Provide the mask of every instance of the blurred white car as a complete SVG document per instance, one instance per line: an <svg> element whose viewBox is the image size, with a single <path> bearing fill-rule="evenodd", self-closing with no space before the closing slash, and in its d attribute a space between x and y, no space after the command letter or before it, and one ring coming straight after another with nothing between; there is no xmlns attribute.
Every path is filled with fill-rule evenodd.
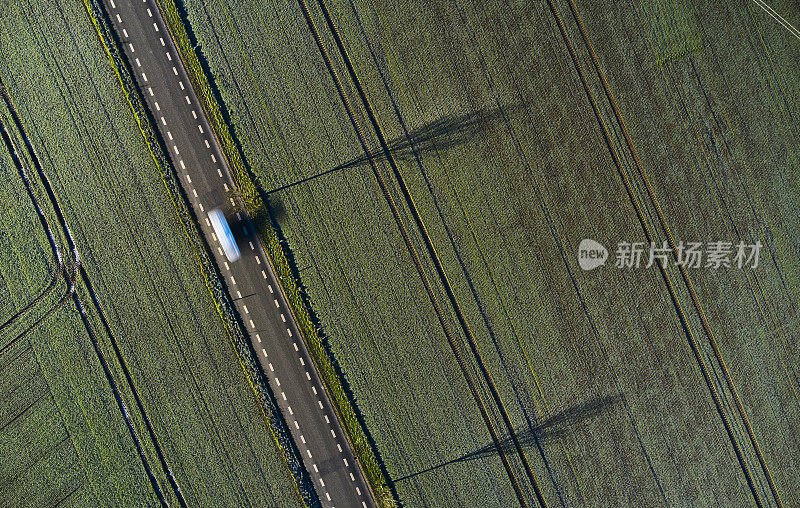
<svg viewBox="0 0 800 508"><path fill-rule="evenodd" d="M208 215L215 233L229 262L233 262L239 259L241 255L225 216L219 209L209 211Z"/></svg>

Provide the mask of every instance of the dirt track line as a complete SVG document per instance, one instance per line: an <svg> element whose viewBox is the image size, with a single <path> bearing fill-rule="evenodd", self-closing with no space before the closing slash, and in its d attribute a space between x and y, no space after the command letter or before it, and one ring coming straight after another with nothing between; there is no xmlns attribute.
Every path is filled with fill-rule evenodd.
<svg viewBox="0 0 800 508"><path fill-rule="evenodd" d="M8 94L3 86L3 97L29 154L66 238L73 256L73 272L71 278L64 270L64 275L69 285L69 291L58 305L70 296L72 296L112 391L125 420L130 434L149 479L162 506L169 506L146 457L142 444L118 386L112 375L110 368L86 313L75 286L78 271L80 271L84 282L92 298L93 302L97 302L94 289L82 264L79 252L63 212L58 202L54 191L22 122ZM165 458L142 404L138 393L113 335L109 334L109 338L140 411L164 470L182 507L187 507L179 487ZM56 242L46 217L42 214L40 218L52 243ZM107 323L102 308L96 308L105 326ZM55 307L34 324L37 324L54 311ZM30 196L40 210L36 196L32 193ZM27 178L24 167L20 165L18 169Z"/></svg>
<svg viewBox="0 0 800 508"><path fill-rule="evenodd" d="M627 146L636 164L638 172L646 186L649 198L655 208L660 224L666 235L673 254L677 258L677 246L654 191L617 104L606 77L576 6L574 0L568 0L571 12L579 27L583 41L588 49L595 69L601 81L606 96L611 105L618 124L622 130ZM703 328L708 338L716 359L722 370L727 386L733 397L739 414L743 422L764 474L767 480L773 497L778 506L783 507L782 502L739 395L725 362L687 270L684 264L679 264L680 274L690 293L693 305L700 317Z"/></svg>
<svg viewBox="0 0 800 508"><path fill-rule="evenodd" d="M490 434L495 448L499 455L511 482L518 500L521 506L528 507L527 502L499 437L467 366L466 362L439 304L415 247L412 243L387 184L374 159L370 157L370 164L400 231L406 246L413 259L416 268L421 278L427 294L432 304L460 368ZM328 70L336 86L337 90L365 153L372 153L359 123L356 119L352 106L346 94L317 28L310 14L305 0L298 0L299 4ZM330 18L326 13L326 19Z"/></svg>
<svg viewBox="0 0 800 508"><path fill-rule="evenodd" d="M757 506L762 507L763 503L754 482L750 471L723 405L709 372L701 351L692 331L664 262L658 258L659 270L666 284L670 297L677 312L683 328L710 392L716 408L720 416ZM583 87L589 99L595 116L601 128L605 141L624 184L628 195L635 209L637 217L643 228L648 241L653 242L655 239L645 218L641 207L630 180L625 172L619 154L614 146L607 126L599 110L598 105L590 88L578 59L575 49L570 40L563 21L552 0L547 0L550 10L556 21L565 44L575 67L578 73Z"/></svg>
<svg viewBox="0 0 800 508"><path fill-rule="evenodd" d="M545 508L547 504L539 484L522 446L492 377L483 359L473 335L460 306L434 246L428 234L427 229L418 211L378 120L354 68L338 30L323 0L317 0L327 24L366 112L384 153L400 186L403 196L426 246L428 252L454 311L484 380L488 387L522 463L527 477L534 489L538 503ZM366 150L366 154L372 153Z"/></svg>

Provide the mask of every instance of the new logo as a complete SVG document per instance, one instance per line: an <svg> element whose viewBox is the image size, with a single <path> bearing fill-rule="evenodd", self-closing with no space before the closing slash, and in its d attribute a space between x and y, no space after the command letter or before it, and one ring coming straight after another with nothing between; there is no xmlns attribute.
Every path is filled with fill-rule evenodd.
<svg viewBox="0 0 800 508"><path fill-rule="evenodd" d="M578 247L578 262L581 268L586 271L594 269L606 263L608 259L608 251L602 244L592 239L582 239Z"/></svg>

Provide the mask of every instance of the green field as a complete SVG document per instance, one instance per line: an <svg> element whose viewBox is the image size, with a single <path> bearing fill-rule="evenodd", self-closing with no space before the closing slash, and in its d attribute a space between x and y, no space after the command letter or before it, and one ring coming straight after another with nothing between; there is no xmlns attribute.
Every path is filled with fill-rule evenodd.
<svg viewBox="0 0 800 508"><path fill-rule="evenodd" d="M433 133L430 141L397 153L398 162L498 388L550 505L741 505L754 501L731 443L740 447L760 498L774 504L767 481L688 289L677 268L667 270L734 435L728 436L658 269L580 271L575 254L581 238L593 238L612 248L619 241L646 241L632 202L641 203L647 224L663 240L663 229L566 2L555 2L635 195L629 198L548 4L327 2L389 140ZM491 443L369 167L357 161L362 152L297 4L291 1L261 1L258 9L233 2L188 2L185 11L247 159L264 192L356 160L356 165L271 196L277 217L314 308L401 501L410 506L508 505L515 498L496 454L479 452ZM797 504L799 403L796 299L798 295L798 127L800 44L755 5L651 1L609 7L579 1L578 9L669 228L677 240L763 243L761 265L752 271L700 269L690 272L692 283L782 500L788 506ZM352 103L364 114L328 31L321 30ZM787 1L772 6L797 26L800 12ZM429 259L424 259L429 276L446 302ZM361 119L371 145L378 146L366 120ZM318 26L325 26L316 8L312 8ZM414 229L408 209L403 220Z"/></svg>
<svg viewBox="0 0 800 508"><path fill-rule="evenodd" d="M169 503L177 505L111 345L112 338L118 345L165 456L190 506L272 505L295 506L302 503L205 284L200 265L116 77L82 2L13 2L0 5L0 72L52 184L110 325L113 338L106 334L84 284L77 288L144 446L145 454ZM76 477L84 483L69 499L75 505L133 506L158 504L95 355L70 302L1 357L5 363L32 343L35 358L13 368L23 369L31 379L53 379L48 391L32 383L43 395L30 419L20 419L12 440L3 442L3 457L13 450L20 463L8 463L2 481L14 481L14 489L1 489L13 506L21 501L37 507L48 502L29 494L58 497L64 484L74 487ZM41 287L51 259L48 245L34 226L41 228L27 207L15 171L4 167L3 201L17 199L21 218L7 221L4 207L3 244L24 236L31 245L2 255L3 284L13 303L3 302L3 316L8 315ZM19 256L30 256L30 270L15 275ZM49 474L55 478L52 490L37 491ZM53 447L58 437L70 436L61 448ZM58 230L52 208L47 209L51 223ZM41 419L41 429L22 427L36 422ZM11 393L17 385L9 384L2 393ZM64 253L63 234L56 230ZM22 401L7 410L24 408ZM29 465L27 457L40 457Z"/></svg>

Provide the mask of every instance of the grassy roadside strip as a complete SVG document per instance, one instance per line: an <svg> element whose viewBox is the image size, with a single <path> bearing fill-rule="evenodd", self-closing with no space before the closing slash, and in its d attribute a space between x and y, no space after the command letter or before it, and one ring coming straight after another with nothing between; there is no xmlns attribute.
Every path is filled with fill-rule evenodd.
<svg viewBox="0 0 800 508"><path fill-rule="evenodd" d="M313 484L299 457L299 451L292 440L285 422L278 408L274 397L259 367L239 319L223 285L216 266L208 252L208 248L196 225L196 218L174 176L174 171L162 148L158 135L152 128L152 121L144 105L121 53L103 8L97 0L84 0L84 5L91 21L108 56L151 155L158 166L160 175L200 264L206 285L236 351L239 362L246 375L264 416L269 423L273 439L284 458L288 469L293 478L299 496L307 506L318 506L319 501L313 488Z"/></svg>
<svg viewBox="0 0 800 508"><path fill-rule="evenodd" d="M258 235L268 254L273 268L278 275L292 312L340 419L374 496L380 506L393 506L397 505L388 483L388 479L379 465L375 454L344 387L341 379L311 317L310 309L301 295L286 253L270 220L257 220ZM231 169L247 212L252 217L261 217L265 215L266 206L250 176L242 155L223 116L203 67L191 43L182 18L173 0L159 0L162 12L198 94Z"/></svg>

